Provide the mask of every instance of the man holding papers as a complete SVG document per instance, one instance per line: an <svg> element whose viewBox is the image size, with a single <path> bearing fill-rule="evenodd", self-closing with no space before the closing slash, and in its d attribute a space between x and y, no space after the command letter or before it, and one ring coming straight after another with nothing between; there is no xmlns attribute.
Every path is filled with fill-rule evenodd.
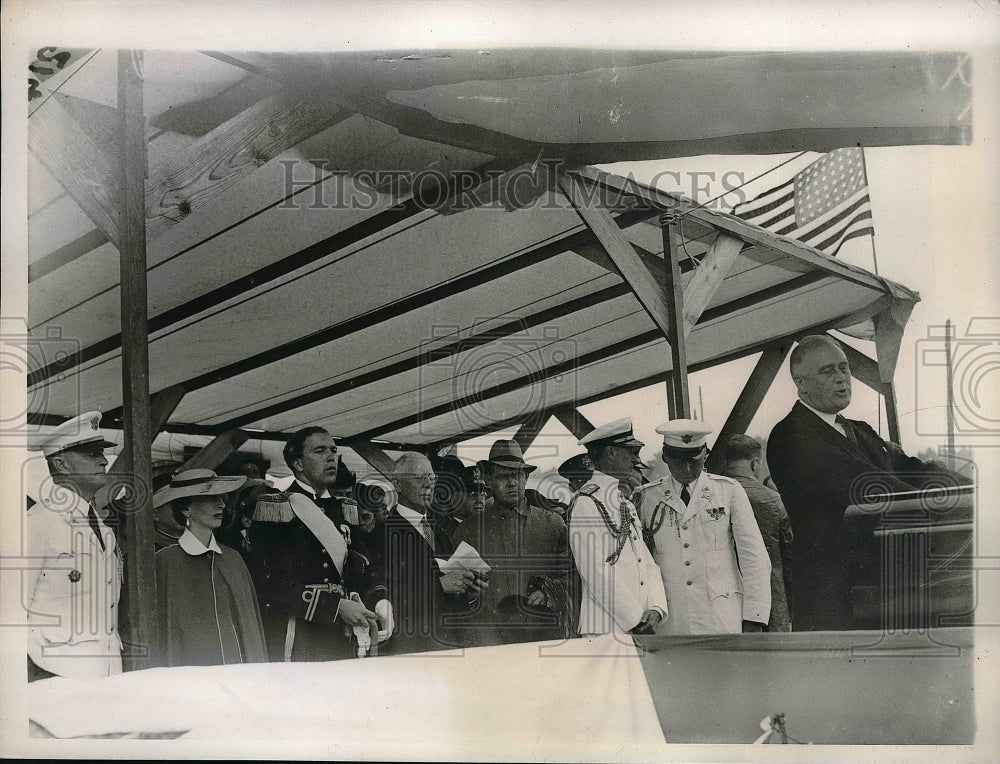
<svg viewBox="0 0 1000 764"><path fill-rule="evenodd" d="M387 590L394 609L396 629L382 654L397 654L446 649L462 646L448 617L467 612L471 602L488 588L482 576L458 565L441 567L436 559L449 560L454 550L450 539L428 512L433 496L436 478L428 458L415 452L404 452L395 463L391 478L398 495L398 504L389 512L385 524L384 551Z"/></svg>
<svg viewBox="0 0 1000 764"><path fill-rule="evenodd" d="M518 442L511 440L498 440L493 444L487 460L479 463L494 502L484 512L469 517L457 529L453 537L456 543L465 542L475 548L491 568L489 590L484 593L463 634L467 646L482 646L557 638L569 636L571 621L567 583L570 566L566 524L557 512L530 504L525 490L526 476L536 468L525 463Z"/></svg>

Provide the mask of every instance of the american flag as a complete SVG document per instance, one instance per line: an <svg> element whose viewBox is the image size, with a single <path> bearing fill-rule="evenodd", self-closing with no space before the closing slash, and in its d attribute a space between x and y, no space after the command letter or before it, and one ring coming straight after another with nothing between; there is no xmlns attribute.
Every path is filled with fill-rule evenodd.
<svg viewBox="0 0 1000 764"><path fill-rule="evenodd" d="M798 173L790 180L734 207L733 212L736 216L781 235L798 240L835 257L843 244L850 239L874 233L863 152L860 147L833 150Z"/></svg>

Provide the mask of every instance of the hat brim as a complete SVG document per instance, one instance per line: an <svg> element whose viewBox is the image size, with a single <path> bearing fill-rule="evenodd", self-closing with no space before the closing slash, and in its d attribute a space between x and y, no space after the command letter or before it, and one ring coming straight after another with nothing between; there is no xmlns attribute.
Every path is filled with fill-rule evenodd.
<svg viewBox="0 0 1000 764"><path fill-rule="evenodd" d="M108 441L104 438L99 436L94 439L70 444L52 449L43 444L34 448L29 448L29 450L36 451L42 451L45 457L49 457L73 450L88 450L98 447L104 449L117 447L118 444Z"/></svg>
<svg viewBox="0 0 1000 764"><path fill-rule="evenodd" d="M212 496L230 493L242 487L247 480L246 476L218 476L209 482L174 487L168 486L155 493L153 497L153 509L158 508L179 498L187 496Z"/></svg>
<svg viewBox="0 0 1000 764"><path fill-rule="evenodd" d="M697 457L707 451L707 445L703 444L699 446L691 448L680 448L663 444L662 449L663 453L670 457L680 459L689 459Z"/></svg>
<svg viewBox="0 0 1000 764"><path fill-rule="evenodd" d="M537 466L528 464L526 462L515 460L484 460L479 463L481 467L488 464L522 471L529 473L537 469Z"/></svg>

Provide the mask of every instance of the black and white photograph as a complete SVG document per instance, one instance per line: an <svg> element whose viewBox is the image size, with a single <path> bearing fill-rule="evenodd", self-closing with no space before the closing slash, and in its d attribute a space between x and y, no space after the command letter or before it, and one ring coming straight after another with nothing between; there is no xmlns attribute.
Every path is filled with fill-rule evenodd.
<svg viewBox="0 0 1000 764"><path fill-rule="evenodd" d="M26 758L516 761L992 761L1000 754L1000 81L1000 4L994 0L867 2L320 2L112 2L3 2L2 293L0 297L0 614L0 756Z"/></svg>

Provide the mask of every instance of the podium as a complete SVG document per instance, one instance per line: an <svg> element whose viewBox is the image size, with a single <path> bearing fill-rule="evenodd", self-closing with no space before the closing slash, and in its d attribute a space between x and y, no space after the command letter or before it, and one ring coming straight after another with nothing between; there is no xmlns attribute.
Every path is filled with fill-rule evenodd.
<svg viewBox="0 0 1000 764"><path fill-rule="evenodd" d="M858 628L880 630L891 633L923 632L932 627L972 625L975 606L974 573L972 563L974 552L974 486L884 494L876 497L874 502L848 506L844 519L846 535L855 562L852 586L852 604Z"/></svg>

